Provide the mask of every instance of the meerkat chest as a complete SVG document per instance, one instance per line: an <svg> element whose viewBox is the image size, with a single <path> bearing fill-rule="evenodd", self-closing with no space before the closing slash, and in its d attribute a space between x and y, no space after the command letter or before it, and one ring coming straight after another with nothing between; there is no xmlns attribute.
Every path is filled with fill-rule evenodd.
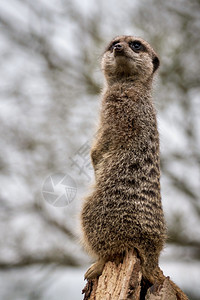
<svg viewBox="0 0 200 300"><path fill-rule="evenodd" d="M108 96L104 105L102 113L103 127L112 140L115 138L118 140L121 138L129 139L142 138L150 138L150 135L155 136L157 135L157 130L156 117L154 109L152 103L146 99L136 99L129 97L120 97L117 93L117 95Z"/></svg>

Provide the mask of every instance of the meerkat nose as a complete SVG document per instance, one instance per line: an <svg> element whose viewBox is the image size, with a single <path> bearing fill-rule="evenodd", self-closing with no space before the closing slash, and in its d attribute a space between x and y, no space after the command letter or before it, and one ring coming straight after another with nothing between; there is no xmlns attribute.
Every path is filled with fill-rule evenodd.
<svg viewBox="0 0 200 300"><path fill-rule="evenodd" d="M123 49L123 45L119 43L118 43L114 45L114 50L117 52L121 52Z"/></svg>

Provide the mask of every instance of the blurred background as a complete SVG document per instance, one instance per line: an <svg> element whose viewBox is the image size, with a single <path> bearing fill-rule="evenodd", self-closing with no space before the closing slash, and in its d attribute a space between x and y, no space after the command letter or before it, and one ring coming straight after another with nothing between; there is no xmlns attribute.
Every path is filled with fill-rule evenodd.
<svg viewBox="0 0 200 300"><path fill-rule="evenodd" d="M152 1L131 0L118 1L110 0L95 1L89 0L40 0L33 1L21 0L0 1L0 136L1 140L0 163L0 199L1 203L0 218L0 299L45 299L76 300L83 299L81 292L84 286L83 275L91 260L80 246L79 214L82 200L93 181L93 173L89 158L89 150L97 123L103 77L100 68L101 56L107 43L116 35L126 34L140 36L149 41L159 54L161 62L160 70L155 82L154 97L156 104L161 142L162 192L163 204L168 226L168 242L162 254L160 263L165 274L169 276L194 300L200 299L200 174L200 42L200 0ZM43 191L48 177L55 179L52 194L57 185L58 193L64 193L54 174L66 174L75 193L68 198L68 205L45 198Z"/></svg>

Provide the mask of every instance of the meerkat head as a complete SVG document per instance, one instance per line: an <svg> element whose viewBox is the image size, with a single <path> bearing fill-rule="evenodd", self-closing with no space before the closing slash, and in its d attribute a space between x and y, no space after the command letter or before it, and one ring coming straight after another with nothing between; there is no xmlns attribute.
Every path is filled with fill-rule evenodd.
<svg viewBox="0 0 200 300"><path fill-rule="evenodd" d="M113 83L117 81L123 81L129 79L138 80L141 82L146 82L150 80L153 76L154 72L158 69L160 63L157 55L150 45L142 39L131 36L118 36L111 41L107 47L105 51L103 56L101 65L108 83Z"/></svg>

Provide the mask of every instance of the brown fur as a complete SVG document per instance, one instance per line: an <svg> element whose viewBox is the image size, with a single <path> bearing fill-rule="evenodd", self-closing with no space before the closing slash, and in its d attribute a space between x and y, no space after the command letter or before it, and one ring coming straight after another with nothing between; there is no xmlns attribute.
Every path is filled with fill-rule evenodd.
<svg viewBox="0 0 200 300"><path fill-rule="evenodd" d="M153 284L156 281L162 283L165 278L158 265L159 256L165 242L166 230L160 194L160 169L159 146L159 136L157 128L156 114L151 95L153 75L159 65L159 59L150 45L142 39L129 36L121 36L114 39L107 48L102 58L102 67L106 80L106 86L103 96L99 127L91 153L92 160L95 172L96 181L93 192L85 199L82 210L81 219L83 234L83 241L86 249L99 260L86 272L86 278L91 278L100 275L106 261L113 260L118 256L123 254L125 250L136 248L141 259L143 276ZM133 41L141 42L142 46L140 50L131 47ZM178 293L182 293L173 283Z"/></svg>

